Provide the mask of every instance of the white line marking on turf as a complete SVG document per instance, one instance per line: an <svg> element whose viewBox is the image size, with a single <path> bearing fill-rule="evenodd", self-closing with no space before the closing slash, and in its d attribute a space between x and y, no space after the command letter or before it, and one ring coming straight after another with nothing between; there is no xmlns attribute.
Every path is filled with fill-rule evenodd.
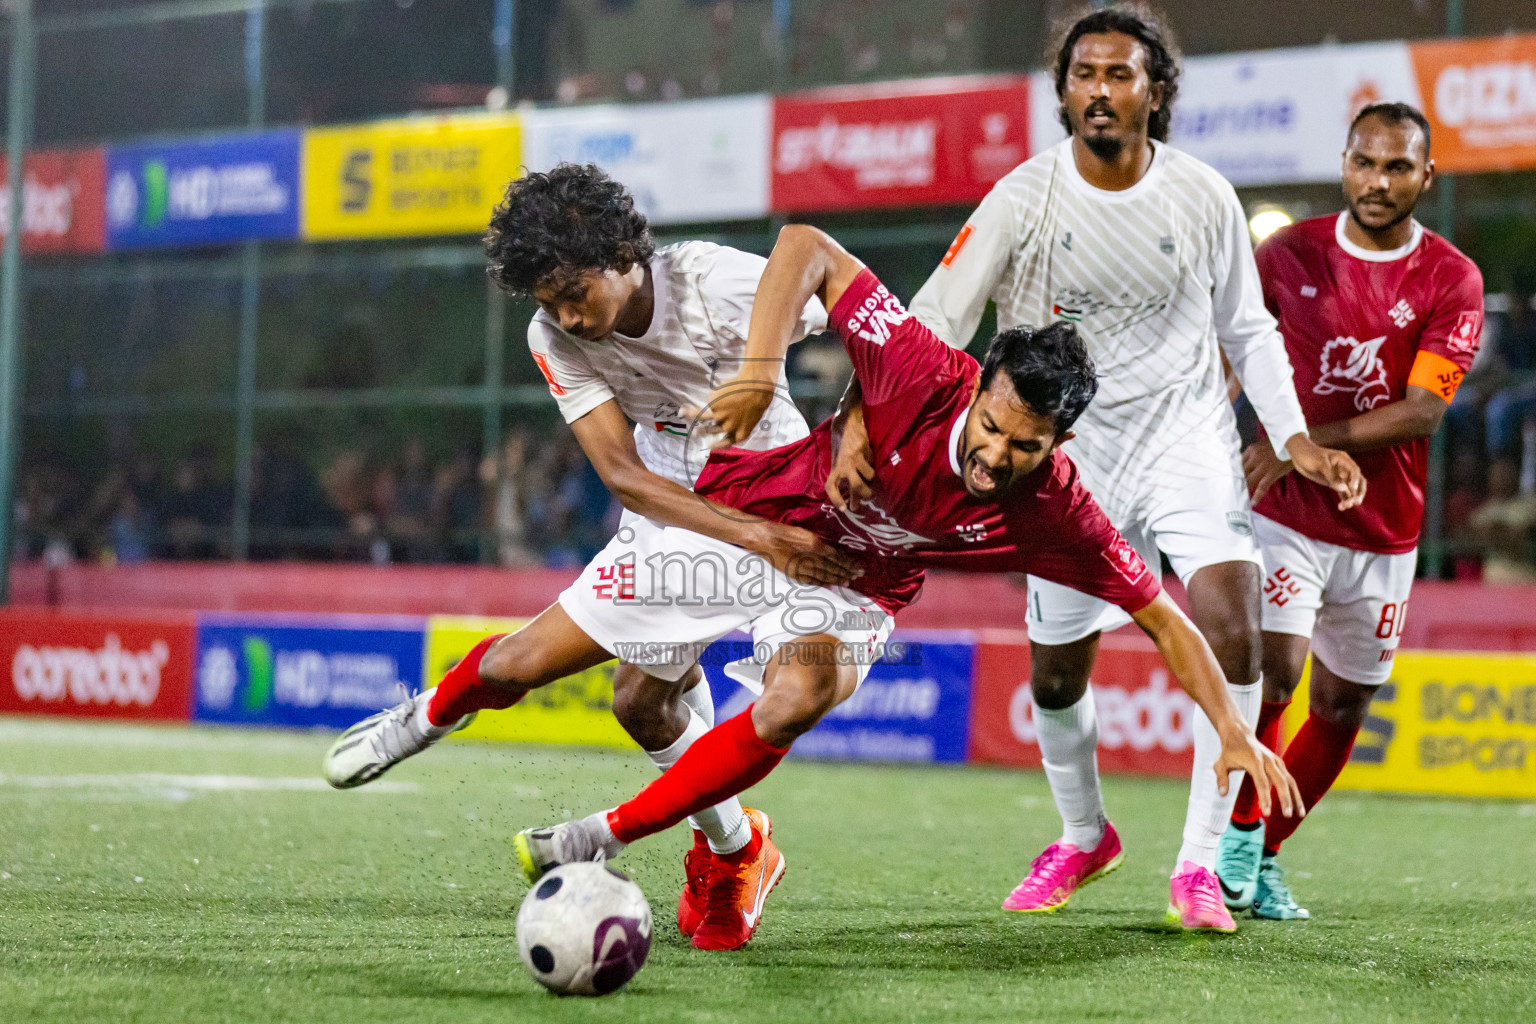
<svg viewBox="0 0 1536 1024"><path fill-rule="evenodd" d="M146 789L167 788L171 789L224 792L258 792L277 791L332 792L332 788L323 779L308 777L263 777L232 775L191 775L160 773L81 774L45 776L0 773L0 785L39 789L112 789L131 788ZM394 794L419 792L419 786L414 782L380 781L361 788L362 792Z"/></svg>

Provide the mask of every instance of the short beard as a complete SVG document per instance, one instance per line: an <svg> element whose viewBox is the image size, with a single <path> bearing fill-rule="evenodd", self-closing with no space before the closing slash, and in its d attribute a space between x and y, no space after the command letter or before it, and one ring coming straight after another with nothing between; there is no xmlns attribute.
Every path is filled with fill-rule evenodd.
<svg viewBox="0 0 1536 1024"><path fill-rule="evenodd" d="M1117 160L1125 148L1123 139L1119 137L1080 134L1079 137L1085 146L1098 158L1107 163L1111 163Z"/></svg>
<svg viewBox="0 0 1536 1024"><path fill-rule="evenodd" d="M1377 227L1372 227L1363 222L1357 213L1354 203L1349 203L1348 208L1349 216L1367 235L1390 230L1412 216L1416 203L1390 221Z"/></svg>

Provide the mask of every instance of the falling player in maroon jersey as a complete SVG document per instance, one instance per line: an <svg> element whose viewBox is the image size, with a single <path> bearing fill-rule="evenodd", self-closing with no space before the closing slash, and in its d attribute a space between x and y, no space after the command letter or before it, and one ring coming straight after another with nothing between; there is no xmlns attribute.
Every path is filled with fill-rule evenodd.
<svg viewBox="0 0 1536 1024"><path fill-rule="evenodd" d="M577 668L645 637L689 644L719 636L732 625L750 624L759 647L751 683L762 695L750 708L699 739L661 778L612 811L517 835L514 845L530 880L556 864L608 855L766 777L796 739L852 694L864 675L858 662L877 646L889 617L916 597L927 565L983 572L1028 571L1120 605L1153 638L1174 674L1216 725L1223 748L1215 770L1220 788L1237 767L1254 774L1262 803L1276 786L1284 813L1300 813L1289 781L1240 715L1209 647L1079 482L1075 468L1059 447L1096 388L1092 363L1073 325L1012 329L994 339L984 366L945 344L907 312L861 263L814 227L786 227L761 279L753 309L743 376L715 393L701 417L731 437L753 425L741 409L768 402L789 335L788 313L818 294L849 353L863 390L865 424L879 469L872 498L854 512L829 501L825 489L834 436L830 420L799 442L759 453L738 449L712 454L694 488L702 498L803 528L851 552L865 572L846 589L791 587L786 578L764 579L745 553L696 534L636 524L636 534L619 536L548 613L488 651L475 672L479 685L524 690L558 669ZM681 557L685 568L718 551L710 577L725 586L678 601L687 574L666 572L666 561ZM629 596L613 592L608 562L632 567L623 579ZM744 916L743 933L754 929L766 887ZM757 594L766 585L780 588L777 608Z"/></svg>
<svg viewBox="0 0 1536 1024"><path fill-rule="evenodd" d="M1281 720L1311 650L1310 713L1284 755L1310 808L1325 794L1344 766L1377 688L1388 680L1405 618L1423 512L1428 445L1478 347L1483 315L1481 274L1466 256L1411 217L1434 177L1429 124L1419 110L1397 103L1366 106L1351 125L1343 166L1344 213L1303 221L1270 237L1256 253L1266 304L1280 323L1311 437L1319 444L1353 453L1369 483L1363 505L1341 515L1328 491L1286 470L1263 441L1248 448L1243 460L1254 502L1254 527L1267 569L1262 617L1264 698L1258 731L1266 744L1279 746ZM1265 818L1245 786L1220 846L1217 870L1227 904L1269 919L1305 919L1309 913L1294 903L1274 856L1300 819Z"/></svg>

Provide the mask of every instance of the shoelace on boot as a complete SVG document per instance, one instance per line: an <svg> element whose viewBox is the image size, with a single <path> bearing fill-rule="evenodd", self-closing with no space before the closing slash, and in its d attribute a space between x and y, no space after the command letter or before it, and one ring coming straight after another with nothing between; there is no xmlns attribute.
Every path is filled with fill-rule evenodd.
<svg viewBox="0 0 1536 1024"><path fill-rule="evenodd" d="M376 756L381 759L396 760L416 750L407 751L402 735L414 747L419 747L421 739L414 728L415 700L408 700L386 712L371 738L371 746Z"/></svg>
<svg viewBox="0 0 1536 1024"><path fill-rule="evenodd" d="M1058 885L1060 872L1069 855L1066 846L1058 841L1047 848L1031 862L1030 872L1015 891L1025 895L1036 896L1049 895Z"/></svg>
<svg viewBox="0 0 1536 1024"><path fill-rule="evenodd" d="M703 920L706 924L734 929L738 924L740 917L739 902L747 880L743 865L723 864L708 872L705 881L705 905Z"/></svg>
<svg viewBox="0 0 1536 1024"><path fill-rule="evenodd" d="M709 881L714 871L714 858L707 850L703 851L693 847L685 855L685 887L696 905L706 899Z"/></svg>
<svg viewBox="0 0 1536 1024"><path fill-rule="evenodd" d="M1201 867L1194 874L1185 890L1190 908L1205 913L1214 913L1225 909L1215 877L1208 869Z"/></svg>

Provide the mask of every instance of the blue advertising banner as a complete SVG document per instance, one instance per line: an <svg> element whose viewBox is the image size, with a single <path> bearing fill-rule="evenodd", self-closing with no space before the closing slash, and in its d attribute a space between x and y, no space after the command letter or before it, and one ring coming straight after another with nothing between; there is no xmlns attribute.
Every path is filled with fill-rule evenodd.
<svg viewBox="0 0 1536 1024"><path fill-rule="evenodd" d="M834 709L818 725L794 744L792 754L829 759L937 762L963 762L966 758L975 641L968 632L897 631L888 645L885 659L872 666L866 679L851 698ZM701 660L716 706L716 722L740 713L755 698L753 693L726 675L726 664L751 654L751 641L745 634L734 633L712 645Z"/></svg>
<svg viewBox="0 0 1536 1024"><path fill-rule="evenodd" d="M294 129L193 141L108 148L107 159L107 237L110 250L169 245L190 245L268 238L296 238L299 232L300 132Z"/></svg>
<svg viewBox="0 0 1536 1024"><path fill-rule="evenodd" d="M408 617L199 614L198 618L194 720L226 723L343 728L372 713L391 706L421 688L426 620Z"/></svg>

